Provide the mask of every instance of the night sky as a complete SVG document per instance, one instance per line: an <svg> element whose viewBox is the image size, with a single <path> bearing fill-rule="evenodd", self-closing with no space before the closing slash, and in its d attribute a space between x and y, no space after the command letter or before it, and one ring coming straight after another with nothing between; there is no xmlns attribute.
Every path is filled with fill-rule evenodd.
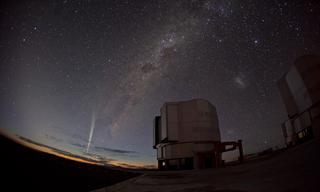
<svg viewBox="0 0 320 192"><path fill-rule="evenodd" d="M0 32L0 97L0 128L47 145L85 156L89 156L113 162L147 165L156 164L156 154L152 146L153 118L160 113L160 108L164 102L203 98L208 100L217 108L222 139L224 141L243 139L245 153L256 152L273 146L284 146L280 123L286 119L286 113L276 83L279 78L287 71L297 57L306 54L320 54L320 7L318 1L244 1L240 0L184 1L118 1L96 0L58 1L19 1L14 4L9 1L1 1ZM89 150L86 150L92 134Z"/></svg>

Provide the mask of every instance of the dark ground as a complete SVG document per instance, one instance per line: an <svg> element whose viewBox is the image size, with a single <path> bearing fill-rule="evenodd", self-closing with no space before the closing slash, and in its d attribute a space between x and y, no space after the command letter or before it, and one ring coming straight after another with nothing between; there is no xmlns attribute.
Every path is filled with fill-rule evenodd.
<svg viewBox="0 0 320 192"><path fill-rule="evenodd" d="M241 164L217 168L197 170L175 171L153 171L147 172L142 175L101 189L95 190L97 192L160 192L249 192L320 192L320 144L314 140L310 140L294 147L278 151L265 153L260 157L253 160L248 160Z"/></svg>
<svg viewBox="0 0 320 192"><path fill-rule="evenodd" d="M0 147L1 151L0 162L0 191L60 191L87 191L98 189L97 191L119 192L136 192L165 191L169 192L218 191L230 191L253 192L257 191L266 192L272 191L287 192L316 192L320 191L320 144L312 140L304 143L295 147L269 154L263 158L248 161L243 164L214 169L179 171L148 171L143 174L127 170L117 170L110 168L72 161L25 147L10 140L0 135Z"/></svg>
<svg viewBox="0 0 320 192"><path fill-rule="evenodd" d="M129 171L116 170L100 166L77 162L34 150L16 143L0 134L0 147L1 151L0 158L0 191L71 191L89 191L116 183L141 174Z"/></svg>

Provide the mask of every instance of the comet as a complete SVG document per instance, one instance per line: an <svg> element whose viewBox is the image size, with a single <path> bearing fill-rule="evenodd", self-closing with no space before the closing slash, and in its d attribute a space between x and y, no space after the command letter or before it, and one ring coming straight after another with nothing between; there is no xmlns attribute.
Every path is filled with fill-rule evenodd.
<svg viewBox="0 0 320 192"><path fill-rule="evenodd" d="M88 153L90 148L91 143L93 134L95 127L96 118L95 115L95 111L93 111L91 120L90 131L89 138L86 150L87 154Z"/></svg>

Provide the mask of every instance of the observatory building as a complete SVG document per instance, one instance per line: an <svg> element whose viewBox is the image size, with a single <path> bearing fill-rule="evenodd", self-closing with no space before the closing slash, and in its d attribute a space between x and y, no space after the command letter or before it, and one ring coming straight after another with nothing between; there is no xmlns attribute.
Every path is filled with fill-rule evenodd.
<svg viewBox="0 0 320 192"><path fill-rule="evenodd" d="M294 64L289 70L278 82L278 86L288 114L288 119L282 123L282 129L286 145L289 146L294 145L305 140L315 137L320 141L320 92L320 57L315 55L306 55L297 59Z"/></svg>
<svg viewBox="0 0 320 192"><path fill-rule="evenodd" d="M154 143L153 148L157 150L158 169L184 169L219 167L223 164L221 157L222 152L239 149L240 155L239 160L243 160L242 144L240 139L238 142L221 142L221 140L217 112L215 107L207 101L203 99L193 99L193 100L178 102L167 102L161 107L160 116L156 116L154 120Z"/></svg>

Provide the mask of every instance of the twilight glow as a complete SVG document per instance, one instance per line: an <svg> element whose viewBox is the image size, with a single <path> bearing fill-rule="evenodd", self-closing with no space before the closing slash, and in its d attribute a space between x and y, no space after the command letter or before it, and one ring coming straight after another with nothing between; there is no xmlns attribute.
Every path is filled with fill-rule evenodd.
<svg viewBox="0 0 320 192"><path fill-rule="evenodd" d="M223 141L242 139L245 153L255 152L271 147L284 145L280 125L287 117L275 82L287 71L299 55L319 53L319 10L316 1L242 1L238 0L148 1L58 0L56 1L28 1L16 3L3 3L1 10L0 40L1 60L0 88L1 92L0 106L1 118L0 125L2 129L40 143L84 157L115 165L126 166L134 165L143 166L152 166L156 164L156 155L152 145L153 119L164 102L203 98L208 100L217 108L222 139Z"/></svg>

